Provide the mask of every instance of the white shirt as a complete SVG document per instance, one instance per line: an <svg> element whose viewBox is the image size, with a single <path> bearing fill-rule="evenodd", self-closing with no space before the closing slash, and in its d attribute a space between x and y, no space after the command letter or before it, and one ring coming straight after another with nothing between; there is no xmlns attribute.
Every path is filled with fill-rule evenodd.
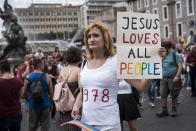
<svg viewBox="0 0 196 131"><path fill-rule="evenodd" d="M36 58L37 56L40 60L43 56L44 58L44 54L41 52L42 53L36 52L35 54Z"/></svg>
<svg viewBox="0 0 196 131"><path fill-rule="evenodd" d="M132 93L132 89L130 84L128 84L125 80L121 80L123 81L120 81L119 86L118 94L131 94Z"/></svg>
<svg viewBox="0 0 196 131"><path fill-rule="evenodd" d="M108 58L104 64L100 67L95 69L88 69L86 63L80 74L81 78L80 80L83 88L83 102L82 117L82 121L90 125L112 125L119 124L120 122L119 113L119 109L117 101L117 94L119 85L119 81L117 78L117 58L118 57L115 56Z"/></svg>
<svg viewBox="0 0 196 131"><path fill-rule="evenodd" d="M60 73L61 71L65 66L65 64L63 64L63 65L59 63L57 66L57 67L59 71Z"/></svg>

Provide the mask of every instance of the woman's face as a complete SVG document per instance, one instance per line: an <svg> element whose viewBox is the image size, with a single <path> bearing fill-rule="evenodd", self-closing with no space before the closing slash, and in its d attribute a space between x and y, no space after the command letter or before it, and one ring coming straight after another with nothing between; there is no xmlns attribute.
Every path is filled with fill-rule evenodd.
<svg viewBox="0 0 196 131"><path fill-rule="evenodd" d="M91 50L104 49L104 41L103 36L101 32L98 28L94 27L95 28L92 28L89 32L87 36L89 49Z"/></svg>

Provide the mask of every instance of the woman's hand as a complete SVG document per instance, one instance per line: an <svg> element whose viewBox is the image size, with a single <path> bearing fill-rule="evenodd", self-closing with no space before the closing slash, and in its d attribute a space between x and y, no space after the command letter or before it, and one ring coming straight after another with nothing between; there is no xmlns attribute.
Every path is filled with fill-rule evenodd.
<svg viewBox="0 0 196 131"><path fill-rule="evenodd" d="M159 56L163 59L161 60L164 60L167 54L166 49L164 47L160 47L158 51L159 52Z"/></svg>
<svg viewBox="0 0 196 131"><path fill-rule="evenodd" d="M79 109L75 104L74 106L71 113L72 118L75 119L80 120Z"/></svg>

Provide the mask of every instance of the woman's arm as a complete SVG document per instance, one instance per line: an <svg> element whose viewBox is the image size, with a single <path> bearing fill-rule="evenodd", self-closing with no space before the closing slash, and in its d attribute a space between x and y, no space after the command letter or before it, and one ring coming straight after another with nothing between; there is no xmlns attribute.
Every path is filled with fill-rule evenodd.
<svg viewBox="0 0 196 131"><path fill-rule="evenodd" d="M19 95L23 98L27 97L25 96L27 88L28 82L29 81L25 79L24 84L24 85L21 89Z"/></svg>
<svg viewBox="0 0 196 131"><path fill-rule="evenodd" d="M51 79L49 75L47 73L47 78L46 79L49 89L48 88L49 92L50 106L51 104L50 108L52 112L53 106L52 102L53 104L53 87Z"/></svg>
<svg viewBox="0 0 196 131"><path fill-rule="evenodd" d="M79 68L78 75L78 84L80 91L77 97L74 105L72 111L71 116L75 119L80 119L80 117L79 110L82 105L82 100L83 96L82 93L82 89L80 81L80 70Z"/></svg>
<svg viewBox="0 0 196 131"><path fill-rule="evenodd" d="M150 84L151 84L153 79L125 79L126 83L127 81L128 83L136 88L141 91L146 92L150 86Z"/></svg>

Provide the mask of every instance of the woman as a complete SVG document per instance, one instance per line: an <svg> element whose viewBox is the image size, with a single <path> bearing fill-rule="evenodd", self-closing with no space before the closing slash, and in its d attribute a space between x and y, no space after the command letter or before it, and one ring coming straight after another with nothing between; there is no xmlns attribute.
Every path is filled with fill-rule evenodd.
<svg viewBox="0 0 196 131"><path fill-rule="evenodd" d="M123 131L123 122L124 120L127 121L130 129L130 131L138 131L137 124L137 119L141 117L141 115L140 115L136 100L133 93L132 92L132 88L126 81L122 80L121 80L119 84L119 87L117 99L119 105L120 119L121 123L121 127L122 131Z"/></svg>
<svg viewBox="0 0 196 131"><path fill-rule="evenodd" d="M69 47L66 53L66 57L65 58L68 64L66 67L64 67L60 73L58 82L67 82L68 86L70 90L74 96L76 98L79 92L78 82L80 74L80 68L78 66L79 63L81 63L82 57L81 58L82 53L80 49L76 47ZM66 111L68 112L56 112L55 119L56 119L58 128L61 123L67 122L73 120L71 116L71 111ZM67 131L77 131L81 130L77 127L73 125L67 125L63 127L60 128Z"/></svg>
<svg viewBox="0 0 196 131"><path fill-rule="evenodd" d="M80 75L80 80L82 88L78 96L75 104L72 111L72 117L76 119L80 119L79 110L82 104L82 121L99 129L102 131L119 131L121 130L119 114L119 109L117 101L117 94L119 85L119 81L117 78L117 57L115 54L113 45L112 38L107 27L100 22L96 22L91 24L86 28L84 36L84 42L88 50L87 61ZM148 89L151 80L125 80L130 84L138 89L144 91ZM81 93L83 89L83 94Z"/></svg>
<svg viewBox="0 0 196 131"><path fill-rule="evenodd" d="M22 94L22 90L23 84L21 80L17 77L14 77L13 73L12 75L10 69L10 65L7 60L1 60L0 63L0 104L0 131L20 131L22 116L21 107L20 98Z"/></svg>

